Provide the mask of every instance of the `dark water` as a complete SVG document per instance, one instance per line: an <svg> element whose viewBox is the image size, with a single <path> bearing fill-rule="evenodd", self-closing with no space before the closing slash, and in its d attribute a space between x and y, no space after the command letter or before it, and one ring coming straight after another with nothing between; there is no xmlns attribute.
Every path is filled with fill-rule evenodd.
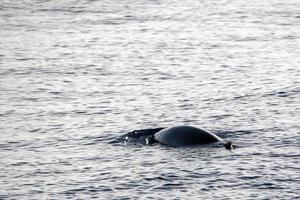
<svg viewBox="0 0 300 200"><path fill-rule="evenodd" d="M222 199L300 199L300 124L300 2L296 0L254 0L170 1L166 0L54 1L31 0L11 1L3 0L0 6L0 199ZM172 148L158 145L150 146L112 142L121 135L137 129L164 127L183 124L197 126L211 131L242 146L232 152L219 148Z"/></svg>

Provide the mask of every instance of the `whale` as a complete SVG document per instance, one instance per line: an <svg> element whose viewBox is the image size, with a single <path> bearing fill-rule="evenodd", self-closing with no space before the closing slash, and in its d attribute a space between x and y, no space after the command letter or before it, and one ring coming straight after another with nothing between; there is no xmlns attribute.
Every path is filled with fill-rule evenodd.
<svg viewBox="0 0 300 200"><path fill-rule="evenodd" d="M129 136L137 138L142 138L145 142L145 144L150 145L155 144L153 143L158 143L172 147L181 147L195 145L200 145L214 143L218 142L224 144L226 149L232 149L233 147L231 142L225 142L223 139L211 132L192 126L182 125L184 126L176 126L165 128L147 129L143 130L135 131L128 133L126 139Z"/></svg>
<svg viewBox="0 0 300 200"><path fill-rule="evenodd" d="M192 145L205 144L216 142L224 142L221 138L214 134L208 131L198 128L191 126L174 126L176 127L172 127L164 129L154 134L154 139L160 143L163 144L170 146L176 147Z"/></svg>

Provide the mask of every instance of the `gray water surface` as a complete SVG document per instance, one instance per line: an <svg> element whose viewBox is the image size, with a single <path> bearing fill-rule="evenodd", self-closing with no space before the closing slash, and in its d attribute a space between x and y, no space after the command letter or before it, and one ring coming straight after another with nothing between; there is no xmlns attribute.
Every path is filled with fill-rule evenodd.
<svg viewBox="0 0 300 200"><path fill-rule="evenodd" d="M7 1L2 0L0 7L0 199L206 199L300 199L300 192L300 118L300 0L213 0L209 1L193 0L124 0L49 1L35 0ZM130 131L147 128L165 127L184 124L196 126L213 132L226 140L230 140L242 147L231 152L221 148L192 147L184 148L172 148L160 145L149 146L112 141Z"/></svg>

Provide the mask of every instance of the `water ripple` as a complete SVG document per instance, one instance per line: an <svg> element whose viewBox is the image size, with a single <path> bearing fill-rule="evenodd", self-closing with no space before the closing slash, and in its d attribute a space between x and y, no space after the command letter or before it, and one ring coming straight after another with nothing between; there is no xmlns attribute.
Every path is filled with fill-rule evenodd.
<svg viewBox="0 0 300 200"><path fill-rule="evenodd" d="M58 4L53 1L24 1L3 1L0 6L0 47L0 121L0 178L0 199L194 199L297 199L299 188L299 99L299 30L299 2L295 0L249 1L178 1L122 1L110 0L62 1ZM232 141L238 147L231 151L226 151L218 145L182 148L172 148L162 145L149 146L139 142L124 142L124 135L130 131L180 125L184 124L197 126L211 131L228 141Z"/></svg>

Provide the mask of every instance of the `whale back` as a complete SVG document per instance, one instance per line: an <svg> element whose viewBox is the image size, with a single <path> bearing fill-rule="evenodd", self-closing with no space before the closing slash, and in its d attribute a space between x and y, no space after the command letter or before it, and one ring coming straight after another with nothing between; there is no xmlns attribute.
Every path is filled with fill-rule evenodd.
<svg viewBox="0 0 300 200"><path fill-rule="evenodd" d="M154 135L155 139L156 140L160 143L170 146L178 147L181 146L193 145L202 144L206 144L216 142L222 142L223 140L214 134L210 132L194 127L190 126L189 126L177 126L173 127L167 128L161 130Z"/></svg>

